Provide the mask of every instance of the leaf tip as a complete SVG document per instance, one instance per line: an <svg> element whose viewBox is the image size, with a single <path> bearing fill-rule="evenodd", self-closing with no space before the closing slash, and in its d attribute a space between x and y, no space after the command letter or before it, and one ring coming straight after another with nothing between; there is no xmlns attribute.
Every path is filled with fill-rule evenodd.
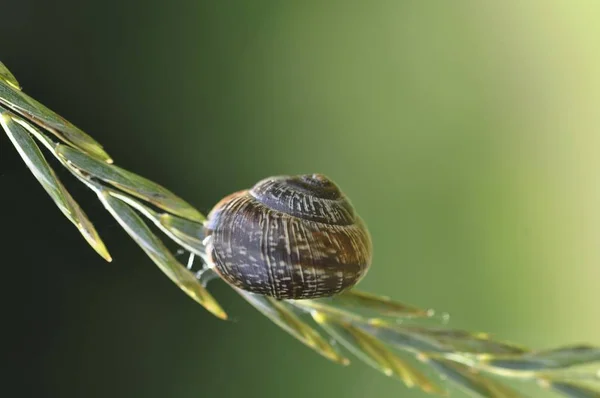
<svg viewBox="0 0 600 398"><path fill-rule="evenodd" d="M205 309L218 318L222 320L228 320L228 316L227 314L209 292L202 288L196 288L201 290L191 291L181 285L180 286L188 295L205 308Z"/></svg>
<svg viewBox="0 0 600 398"><path fill-rule="evenodd" d="M209 309L207 308L212 314L216 316L220 319L224 320L228 320L228 316L226 312L219 306L215 307L217 308L211 308Z"/></svg>

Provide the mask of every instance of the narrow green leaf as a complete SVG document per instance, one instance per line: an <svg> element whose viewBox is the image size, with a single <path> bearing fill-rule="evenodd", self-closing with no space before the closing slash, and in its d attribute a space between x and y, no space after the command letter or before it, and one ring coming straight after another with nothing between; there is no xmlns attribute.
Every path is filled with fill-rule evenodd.
<svg viewBox="0 0 600 398"><path fill-rule="evenodd" d="M375 318L367 318L353 311L349 301L343 295L338 303L338 297L332 297L328 299L308 300L294 302L295 305L309 309L315 309L337 318L343 318L348 322L356 325L366 332L387 343L400 348L418 351L445 353L467 353L481 355L505 355L522 354L526 352L523 348L509 343L499 342L491 340L488 335L481 333L471 333L466 331L451 329L445 329L438 326L424 327L418 327L395 322L391 319ZM347 296L370 299L374 297L363 293L353 294L349 292ZM378 310L378 315L388 314L393 312ZM401 303L396 314L403 312ZM385 299L381 305L388 305Z"/></svg>
<svg viewBox="0 0 600 398"><path fill-rule="evenodd" d="M247 301L259 311L284 330L309 347L326 358L341 365L347 365L351 362L342 355L330 344L313 328L294 314L292 310L283 302L279 302L269 297L253 294L236 288L235 290Z"/></svg>
<svg viewBox="0 0 600 398"><path fill-rule="evenodd" d="M337 318L341 318L355 325L376 338L396 347L421 352L454 353L461 352L480 355L497 354L512 354L525 352L522 348L506 343L491 341L487 335L457 330L445 330L438 327L418 327L399 324L372 318L364 318L346 310L342 310L338 307L326 305L323 300L304 300L293 302L299 307L316 310Z"/></svg>
<svg viewBox="0 0 600 398"><path fill-rule="evenodd" d="M512 389L492 379L485 377L473 369L461 364L440 358L428 358L426 357L422 359L439 372L455 383L463 388L468 392L474 393L487 398L517 398L522 396Z"/></svg>
<svg viewBox="0 0 600 398"><path fill-rule="evenodd" d="M381 324L376 325L370 324L358 324L357 326L365 332L382 341L390 345L401 349L405 349L418 352L429 352L444 353L450 351L450 348L426 335L412 332L411 330L400 327L393 327Z"/></svg>
<svg viewBox="0 0 600 398"><path fill-rule="evenodd" d="M196 237L203 235L203 224L202 224L165 213L160 213L152 209L124 193L116 192L111 192L111 195L121 200L140 212L143 215L151 221L170 238L185 249L203 258L206 256L204 244Z"/></svg>
<svg viewBox="0 0 600 398"><path fill-rule="evenodd" d="M425 392L430 393L445 395L445 391L439 387L428 378L421 372L400 358L386 346L373 337L350 323L345 322L317 311L312 311L313 319L325 329L332 337L339 342L360 359L371 366L389 376L394 376L403 381L408 388L416 386Z"/></svg>
<svg viewBox="0 0 600 398"><path fill-rule="evenodd" d="M204 216L186 202L165 188L147 179L116 166L108 164L84 153L78 150L65 145L59 145L56 150L57 154L64 160L92 177L99 179L108 183L121 190L150 203L162 209L184 218L201 223L205 220Z"/></svg>
<svg viewBox="0 0 600 398"><path fill-rule="evenodd" d="M567 368L573 366L596 362L600 362L600 348L585 345L580 346L566 347L550 350L533 352L529 354L517 357L499 357L490 358L485 361L490 366L518 371L538 371Z"/></svg>
<svg viewBox="0 0 600 398"><path fill-rule="evenodd" d="M15 89L20 90L21 89L20 85L17 80L14 76L5 65L1 62L0 63L0 79L3 80Z"/></svg>
<svg viewBox="0 0 600 398"><path fill-rule="evenodd" d="M138 214L125 203L111 195L107 190L99 190L98 196L104 205L118 222L121 226L143 250L168 277L187 294L214 315L222 319L226 319L227 315L212 296L201 284L189 270L179 263L158 237L155 236Z"/></svg>
<svg viewBox="0 0 600 398"><path fill-rule="evenodd" d="M94 250L106 260L110 262L111 257L99 235L93 225L84 212L62 184L46 160L38 146L29 133L21 124L19 118L11 115L8 111L4 111L0 109L0 123L25 163L42 186L50 196L61 211L78 229L82 235Z"/></svg>
<svg viewBox="0 0 600 398"><path fill-rule="evenodd" d="M200 252L204 252L205 248L203 243L204 235L204 224L195 222L169 214L162 213L160 217L160 224L174 234L178 240L185 243L186 246L193 248Z"/></svg>
<svg viewBox="0 0 600 398"><path fill-rule="evenodd" d="M407 330L427 336L444 345L450 348L452 352L461 352L475 354L506 355L521 355L528 352L525 348L511 343L492 340L488 334L482 333L474 333L462 330L452 329L444 329L437 327L407 327Z"/></svg>
<svg viewBox="0 0 600 398"><path fill-rule="evenodd" d="M378 296L363 292L354 290L350 290L334 297L318 299L313 301L346 310L351 310L354 312L359 312L362 316L371 317L391 317L398 318L431 317L432 311L421 309L394 301L387 297Z"/></svg>
<svg viewBox="0 0 600 398"><path fill-rule="evenodd" d="M600 386L593 386L582 383L575 382L561 381L546 381L546 383L542 383L543 385L547 383L547 386L564 395L573 398L600 398Z"/></svg>
<svg viewBox="0 0 600 398"><path fill-rule="evenodd" d="M27 119L31 122L49 131L61 140L74 146L94 157L108 163L112 163L112 159L104 150L101 145L88 135L60 116L24 93L16 89L11 85L0 79L0 103Z"/></svg>

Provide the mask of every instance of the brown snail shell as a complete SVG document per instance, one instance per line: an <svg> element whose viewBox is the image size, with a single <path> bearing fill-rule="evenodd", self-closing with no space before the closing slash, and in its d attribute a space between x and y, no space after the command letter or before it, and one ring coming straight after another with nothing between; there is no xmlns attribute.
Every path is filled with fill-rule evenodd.
<svg viewBox="0 0 600 398"><path fill-rule="evenodd" d="M225 281L244 290L281 299L305 299L332 296L352 287L364 276L371 263L372 247L370 236L364 224L346 197L333 182L323 175L309 175L270 177L259 182L251 189L238 192L228 196L219 202L210 213L205 227L207 238L206 246L209 263Z"/></svg>

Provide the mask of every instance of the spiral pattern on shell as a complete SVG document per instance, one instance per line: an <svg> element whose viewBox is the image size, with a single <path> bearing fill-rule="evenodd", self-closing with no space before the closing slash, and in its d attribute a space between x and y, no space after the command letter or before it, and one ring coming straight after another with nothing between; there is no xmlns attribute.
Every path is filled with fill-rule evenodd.
<svg viewBox="0 0 600 398"><path fill-rule="evenodd" d="M371 264L372 248L370 236L362 220L358 217L349 201L336 185L325 176L315 174L311 175L273 177L260 181L251 189L232 194L220 201L209 214L206 226L207 242L207 252L210 264L225 281L244 290L281 299L302 299L323 297L335 295L355 285L365 274Z"/></svg>

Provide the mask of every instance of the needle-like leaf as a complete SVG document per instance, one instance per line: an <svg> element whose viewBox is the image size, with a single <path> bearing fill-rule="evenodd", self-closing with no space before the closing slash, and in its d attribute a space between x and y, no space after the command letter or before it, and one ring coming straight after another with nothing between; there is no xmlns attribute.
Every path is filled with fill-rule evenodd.
<svg viewBox="0 0 600 398"><path fill-rule="evenodd" d="M600 386L594 386L578 382L566 381L544 381L546 382L541 382L541 384L553 389L558 392L569 397L576 398L600 398Z"/></svg>
<svg viewBox="0 0 600 398"><path fill-rule="evenodd" d="M494 341L484 334L472 333L460 330L419 327L388 324L375 324L360 325L361 328L389 344L401 347L423 351L445 353L458 353L479 354L485 357L493 355L520 355L526 352L523 348L512 344Z"/></svg>
<svg viewBox="0 0 600 398"><path fill-rule="evenodd" d="M160 213L154 210L124 193L116 192L111 192L111 195L123 201L138 211L152 222L171 239L187 250L203 258L205 257L205 248L201 241L198 237L202 236L203 232L203 224L202 224L165 213Z"/></svg>
<svg viewBox="0 0 600 398"><path fill-rule="evenodd" d="M98 193L100 200L122 227L168 277L192 298L216 316L222 319L226 319L227 315L210 293L204 288L191 272L182 265L177 260L164 245L160 239L154 235L148 227L143 221L139 215L124 202L111 195L108 190L100 190Z"/></svg>
<svg viewBox="0 0 600 398"><path fill-rule="evenodd" d="M108 261L111 261L111 257L99 235L93 225L84 212L71 196L60 181L48 163L34 140L20 122L19 118L0 108L0 123L20 155L33 174L53 200L57 206L70 221L75 225L86 240L95 251Z"/></svg>
<svg viewBox="0 0 600 398"><path fill-rule="evenodd" d="M492 379L485 377L476 371L464 365L440 358L425 358L424 360L449 379L469 392L474 393L480 396L488 398L518 398L522 396L510 388Z"/></svg>
<svg viewBox="0 0 600 398"><path fill-rule="evenodd" d="M247 301L276 324L309 347L328 359L343 365L347 365L351 362L343 356L314 329L295 314L288 305L265 296L256 295L237 289L235 290Z"/></svg>
<svg viewBox="0 0 600 398"><path fill-rule="evenodd" d="M17 89L2 79L0 79L0 103L15 112L27 119L31 122L49 131L64 142L68 143L105 162L112 163L112 159L104 150L101 145L85 133L60 116Z"/></svg>
<svg viewBox="0 0 600 398"><path fill-rule="evenodd" d="M511 343L492 340L488 334L484 333L474 333L462 330L452 329L443 329L439 327L416 327L408 326L404 329L411 333L426 336L447 347L453 352L460 352L473 354L492 355L521 355L530 351L518 345Z"/></svg>
<svg viewBox="0 0 600 398"><path fill-rule="evenodd" d="M425 392L445 395L445 391L434 383L420 371L401 359L391 350L376 339L350 323L334 317L330 317L325 314L314 311L312 314L315 321L319 324L333 337L355 355L365 362L389 376L395 376L404 382L408 387L412 387L416 386Z"/></svg>
<svg viewBox="0 0 600 398"><path fill-rule="evenodd" d="M3 80L15 89L17 90L21 90L20 84L19 84L17 80L14 76L2 62L0 62L0 80Z"/></svg>
<svg viewBox="0 0 600 398"><path fill-rule="evenodd" d="M429 317L433 312L421 309L408 305L393 301L387 297L374 295L354 290L350 290L332 298L325 298L313 300L318 303L322 303L344 310L350 310L363 316L371 318L389 317L400 318Z"/></svg>
<svg viewBox="0 0 600 398"><path fill-rule="evenodd" d="M201 252L205 250L203 242L204 236L204 224L202 224L168 214L164 213L160 217L160 224L174 235L185 246L193 248Z"/></svg>
<svg viewBox="0 0 600 398"><path fill-rule="evenodd" d="M160 208L174 214L200 223L205 220L204 216L186 202L165 188L147 179L116 166L104 162L86 154L78 150L65 145L59 145L56 150L57 154L63 159L82 171L140 199L147 201Z"/></svg>
<svg viewBox="0 0 600 398"><path fill-rule="evenodd" d="M600 348L586 345L566 347L551 350L532 352L522 356L514 357L498 357L490 358L484 362L494 367L509 369L516 371L535 371L566 368L581 364L585 364L593 362L600 362Z"/></svg>
<svg viewBox="0 0 600 398"><path fill-rule="evenodd" d="M401 327L392 327L380 325L364 324L356 324L361 329L379 340L397 348L420 352L431 352L442 353L446 352L450 349L434 339L422 334L412 332Z"/></svg>

